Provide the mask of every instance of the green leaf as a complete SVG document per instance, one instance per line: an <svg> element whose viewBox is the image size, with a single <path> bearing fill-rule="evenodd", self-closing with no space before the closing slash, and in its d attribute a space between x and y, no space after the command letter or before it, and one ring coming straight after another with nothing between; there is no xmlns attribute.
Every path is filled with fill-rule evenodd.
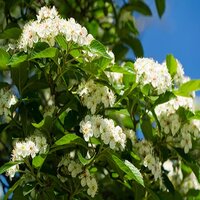
<svg viewBox="0 0 200 200"><path fill-rule="evenodd" d="M21 34L22 30L20 28L14 27L12 28L6 29L1 33L0 34L0 39L15 39L15 40L19 38Z"/></svg>
<svg viewBox="0 0 200 200"><path fill-rule="evenodd" d="M34 53L32 57L31 56L30 61L31 59L42 58L51 58L55 57L58 51L57 48L49 47L51 48L48 48L38 53Z"/></svg>
<svg viewBox="0 0 200 200"><path fill-rule="evenodd" d="M195 91L200 90L200 80L192 80L190 81L189 81L181 85L179 89L176 91L174 91L174 94L177 95L182 96L189 97L191 96L191 92Z"/></svg>
<svg viewBox="0 0 200 200"><path fill-rule="evenodd" d="M47 155L39 155L35 157L34 157L32 161L32 166L33 164L34 168L40 168L43 164L45 160Z"/></svg>
<svg viewBox="0 0 200 200"><path fill-rule="evenodd" d="M56 144L57 146L69 144L74 141L78 139L80 139L80 137L75 134L67 134L55 142L55 146Z"/></svg>
<svg viewBox="0 0 200 200"><path fill-rule="evenodd" d="M14 67L19 64L27 60L28 56L28 55L20 53L18 54L14 54L11 58L8 64L9 65L14 65Z"/></svg>
<svg viewBox="0 0 200 200"><path fill-rule="evenodd" d="M79 161L84 165L84 166L89 164L94 158L94 155L92 158L88 159L84 158L80 152L79 150L77 153Z"/></svg>
<svg viewBox="0 0 200 200"><path fill-rule="evenodd" d="M172 54L168 54L166 57L166 62L168 70L172 78L176 75L177 71L177 62L173 55Z"/></svg>
<svg viewBox="0 0 200 200"><path fill-rule="evenodd" d="M10 57L9 53L4 50L1 48L0 49L0 70L3 70L8 68L7 65L9 61Z"/></svg>
<svg viewBox="0 0 200 200"><path fill-rule="evenodd" d="M89 48L91 52L100 56L102 56L106 58L111 59L111 58L107 52L105 46L103 44L96 40L92 40L92 42L90 44Z"/></svg>
<svg viewBox="0 0 200 200"><path fill-rule="evenodd" d="M138 183L143 186L144 186L144 183L142 175L138 169L139 168L137 168L131 163L127 160L125 160L125 164L130 170L132 174L131 177L132 178Z"/></svg>
<svg viewBox="0 0 200 200"><path fill-rule="evenodd" d="M38 123L32 123L33 126L38 129L42 129L49 130L52 125L52 117L48 116L46 116L43 120Z"/></svg>
<svg viewBox="0 0 200 200"><path fill-rule="evenodd" d="M0 167L0 174L4 173L5 172L10 168L15 165L22 163L21 161L17 161L13 162L11 161L4 164L4 165Z"/></svg>
<svg viewBox="0 0 200 200"><path fill-rule="evenodd" d="M131 74L135 74L132 68L130 68L126 65L122 66L114 65L106 70L108 70L108 71L121 73L125 74L129 74L127 75Z"/></svg>
<svg viewBox="0 0 200 200"><path fill-rule="evenodd" d="M165 10L165 0L155 0L157 11L160 18L161 18Z"/></svg>
<svg viewBox="0 0 200 200"><path fill-rule="evenodd" d="M169 101L169 100L174 98L177 97L173 94L175 93L169 92L168 91L163 94L159 95L159 98L155 101L154 106L155 107L160 104L162 104Z"/></svg>
<svg viewBox="0 0 200 200"><path fill-rule="evenodd" d="M66 40L62 35L58 35L57 37L56 35L56 41L61 48L61 49L66 50L68 49L67 41Z"/></svg>
<svg viewBox="0 0 200 200"><path fill-rule="evenodd" d="M7 200L11 194L15 191L15 189L23 183L25 178L23 175L16 183L15 181L15 183L8 191L5 195L4 198L4 200Z"/></svg>
<svg viewBox="0 0 200 200"><path fill-rule="evenodd" d="M112 155L112 157L115 163L127 176L129 180L134 180L141 185L144 186L144 183L143 178L141 174L137 168L131 163L127 160L124 161L126 162L124 162L117 157L118 156Z"/></svg>
<svg viewBox="0 0 200 200"><path fill-rule="evenodd" d="M147 140L149 140L153 141L154 138L153 135L152 125L150 117L147 115L145 115L142 119L141 128L144 135Z"/></svg>
<svg viewBox="0 0 200 200"><path fill-rule="evenodd" d="M122 38L122 42L123 40L125 44L126 43L129 47L130 46L133 51L133 53L134 53L136 57L143 57L144 54L142 45L139 39L135 37L129 36L129 35L127 36Z"/></svg>
<svg viewBox="0 0 200 200"><path fill-rule="evenodd" d="M133 1L132 3L128 4L125 5L122 9L126 11L136 11L143 14L143 15L150 16L152 15L152 13L150 9L146 3L142 1Z"/></svg>

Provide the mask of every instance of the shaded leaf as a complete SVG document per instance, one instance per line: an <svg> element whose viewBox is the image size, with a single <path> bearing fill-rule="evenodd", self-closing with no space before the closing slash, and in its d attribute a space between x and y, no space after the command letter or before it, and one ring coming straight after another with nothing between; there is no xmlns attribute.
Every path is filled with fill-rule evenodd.
<svg viewBox="0 0 200 200"><path fill-rule="evenodd" d="M0 49L0 70L3 70L8 68L7 65L9 61L10 57L9 53L4 50L1 48Z"/></svg>
<svg viewBox="0 0 200 200"><path fill-rule="evenodd" d="M143 14L143 15L150 16L152 15L152 13L150 9L146 3L142 1L133 1L133 2L129 4L125 4L122 9L128 11L136 11Z"/></svg>
<svg viewBox="0 0 200 200"><path fill-rule="evenodd" d="M125 37L123 37L122 40L129 46L130 46L134 53L136 57L143 57L144 54L142 45L139 39L135 37L129 36Z"/></svg>
<svg viewBox="0 0 200 200"><path fill-rule="evenodd" d="M164 13L165 9L165 0L155 0L157 11L160 18L161 18Z"/></svg>
<svg viewBox="0 0 200 200"><path fill-rule="evenodd" d="M18 39L20 37L22 30L21 29L16 27L11 27L13 28L6 29L1 33L0 34L0 39Z"/></svg>

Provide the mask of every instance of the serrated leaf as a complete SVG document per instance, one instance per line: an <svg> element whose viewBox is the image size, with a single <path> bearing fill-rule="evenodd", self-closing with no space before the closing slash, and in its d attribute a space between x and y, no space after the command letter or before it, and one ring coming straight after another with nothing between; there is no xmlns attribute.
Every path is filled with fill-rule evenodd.
<svg viewBox="0 0 200 200"><path fill-rule="evenodd" d="M179 89L176 91L174 91L174 94L177 95L182 96L189 97L191 96L191 92L195 91L200 90L200 80L192 80L190 81L189 81L181 85Z"/></svg>
<svg viewBox="0 0 200 200"><path fill-rule="evenodd" d="M9 53L4 50L1 48L0 49L0 70L3 70L8 68L7 65L9 61L10 57Z"/></svg>
<svg viewBox="0 0 200 200"><path fill-rule="evenodd" d="M127 176L129 180L134 180L141 185L144 186L144 183L143 178L141 174L137 168L131 163L129 161L125 160L125 162L124 162L117 157L118 156L112 155L112 157L115 163Z"/></svg>
<svg viewBox="0 0 200 200"><path fill-rule="evenodd" d="M165 10L165 0L155 0L157 11L160 18L161 18Z"/></svg>
<svg viewBox="0 0 200 200"><path fill-rule="evenodd" d="M21 161L17 161L13 162L11 161L4 164L4 165L0 167L0 174L4 173L5 172L10 168L15 165L22 163Z"/></svg>
<svg viewBox="0 0 200 200"><path fill-rule="evenodd" d="M168 54L166 57L166 64L169 72L172 78L174 77L177 72L177 62L173 55L172 54Z"/></svg>
<svg viewBox="0 0 200 200"><path fill-rule="evenodd" d="M31 59L42 58L52 58L56 56L58 50L55 48L52 47L48 48L40 52L34 54L30 59L31 61Z"/></svg>
<svg viewBox="0 0 200 200"><path fill-rule="evenodd" d="M96 40L92 40L92 41L89 46L89 48L91 51L91 52L104 57L110 59L111 59L111 58L107 52L105 46L103 44Z"/></svg>
<svg viewBox="0 0 200 200"><path fill-rule="evenodd" d="M125 165L131 170L133 179L138 183L143 186L144 186L144 183L142 175L138 169L131 163L127 160L125 160Z"/></svg>
<svg viewBox="0 0 200 200"><path fill-rule="evenodd" d="M33 164L34 168L40 168L43 164L46 158L46 155L37 155L39 156L35 156L32 161L32 166Z"/></svg>

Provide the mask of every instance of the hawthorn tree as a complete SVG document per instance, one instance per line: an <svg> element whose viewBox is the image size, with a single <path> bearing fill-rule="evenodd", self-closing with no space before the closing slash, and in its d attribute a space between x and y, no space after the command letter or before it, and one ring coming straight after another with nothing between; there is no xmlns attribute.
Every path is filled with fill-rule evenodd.
<svg viewBox="0 0 200 200"><path fill-rule="evenodd" d="M0 126L2 150L0 174L4 173L10 178L11 186L4 198L23 199L182 199L199 199L199 149L200 115L194 104L195 91L200 88L200 80L191 80L185 76L181 63L171 55L167 55L165 62L159 63L149 58L142 58L142 54L135 54L138 58L133 62L124 60L125 53L119 56L121 50L129 44L138 50L138 45L123 40L120 35L119 24L115 21L116 27L107 28L114 37L106 37L106 28L101 28L104 17L95 9L95 18L97 30L95 35L95 26L87 13L81 26L73 17L66 19L61 17L55 7L41 7L34 19L26 23L21 30L15 27L5 29L1 35L6 45L9 41L8 49L0 48L0 54L1 82L0 86L1 98L0 110L1 122ZM32 15L40 2L33 2L19 9L22 16L16 20L19 26L24 16ZM79 8L74 6L73 2L68 1L73 9L80 14L84 9L95 8L95 3L87 4ZM142 1L132 1L133 5L139 5L136 10L142 12L146 4ZM115 9L114 4L110 1L101 4L103 8ZM122 15L121 10L112 11L117 20ZM15 18L9 9L7 24ZM156 1L160 16L162 9L158 6L160 1ZM134 8L124 5L130 11ZM71 15L76 15L70 8ZM115 60L115 51L118 56ZM111 47L115 50L113 54Z"/></svg>

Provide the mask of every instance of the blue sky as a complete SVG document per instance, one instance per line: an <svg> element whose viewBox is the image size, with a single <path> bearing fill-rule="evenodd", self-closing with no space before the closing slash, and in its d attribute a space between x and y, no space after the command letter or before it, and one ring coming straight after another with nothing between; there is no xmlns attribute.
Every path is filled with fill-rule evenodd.
<svg viewBox="0 0 200 200"><path fill-rule="evenodd" d="M200 0L166 0L166 9L162 19L159 19L155 8L155 4L153 0L148 0L148 5L152 8L153 12L153 17L149 17L137 16L137 20L138 26L141 32L140 38L144 49L145 57L151 57L160 62L164 60L167 54L171 53L182 63L185 73L185 75L189 76L193 79L200 79L200 10Z"/></svg>

